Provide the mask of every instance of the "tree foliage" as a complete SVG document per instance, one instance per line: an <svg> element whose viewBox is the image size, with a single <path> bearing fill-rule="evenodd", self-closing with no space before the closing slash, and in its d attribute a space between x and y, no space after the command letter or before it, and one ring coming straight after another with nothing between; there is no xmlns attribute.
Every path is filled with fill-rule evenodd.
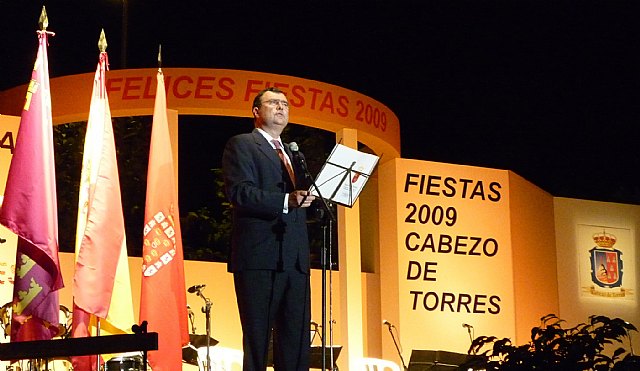
<svg viewBox="0 0 640 371"><path fill-rule="evenodd" d="M531 342L518 346L514 344L507 338L499 339L494 336L480 336L473 341L469 350L470 360L462 368L482 369L489 371L515 371L534 370L557 371L615 371L640 370L640 357L628 352L622 347L618 347L611 354L604 348L622 343L626 339L630 340L631 332L638 332L634 325L619 318L611 319L605 316L595 315L589 317L589 321L567 329L563 328L564 321L552 313L541 318L541 326L531 329Z"/></svg>

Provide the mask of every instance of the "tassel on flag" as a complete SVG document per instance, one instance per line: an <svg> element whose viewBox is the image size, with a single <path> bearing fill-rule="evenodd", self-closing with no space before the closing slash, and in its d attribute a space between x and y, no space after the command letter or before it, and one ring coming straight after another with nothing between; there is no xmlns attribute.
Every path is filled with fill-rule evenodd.
<svg viewBox="0 0 640 371"><path fill-rule="evenodd" d="M73 287L74 303L72 337L78 337L131 333L131 327L134 323L133 307L122 205L114 136L110 110L105 83L108 66L108 57L106 51L106 40L103 29L100 37L99 46L101 51L95 76L89 116L84 146L84 151L79 198L76 243L76 260ZM92 355L82 357L73 357L74 370L81 371L96 369L98 359Z"/></svg>
<svg viewBox="0 0 640 371"><path fill-rule="evenodd" d="M11 342L38 340L48 340L59 334L59 299L57 290L64 286L61 274L58 253L58 226L52 119L47 50L49 32L45 30L48 23L44 6L40 19L41 29L38 33L39 46L21 117L14 153L8 174L3 204L0 213L0 222L18 235L15 278L12 305Z"/></svg>
<svg viewBox="0 0 640 371"><path fill-rule="evenodd" d="M158 70L157 85L149 159L145 216L145 224L143 230L143 258L140 315L140 321L148 320L148 331L158 333L158 351L149 353L149 363L154 371L172 371L182 369L182 347L189 342L183 255L179 217L177 190L174 180L174 170L166 107L166 95L162 71Z"/></svg>

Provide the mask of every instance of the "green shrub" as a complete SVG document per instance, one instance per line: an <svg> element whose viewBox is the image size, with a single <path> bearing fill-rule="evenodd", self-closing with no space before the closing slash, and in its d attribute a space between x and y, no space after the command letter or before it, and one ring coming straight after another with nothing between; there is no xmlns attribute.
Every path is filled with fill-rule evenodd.
<svg viewBox="0 0 640 371"><path fill-rule="evenodd" d="M552 314L541 318L541 325L532 329L530 343L516 347L508 338L499 339L494 336L480 336L473 341L469 351L469 355L474 355L461 369L469 369L493 371L539 370L548 371L583 371L587 370L600 371L617 371L640 370L640 357L633 354L630 332L638 330L634 325L619 318L611 319L604 316L590 316L589 321L567 329L561 328L564 321ZM626 337L631 347L629 352L622 347L616 349L609 355L604 346L621 344Z"/></svg>

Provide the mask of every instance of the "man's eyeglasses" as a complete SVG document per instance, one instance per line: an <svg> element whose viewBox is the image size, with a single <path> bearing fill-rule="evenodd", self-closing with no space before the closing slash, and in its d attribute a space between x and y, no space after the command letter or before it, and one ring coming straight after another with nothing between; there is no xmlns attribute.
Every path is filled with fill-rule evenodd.
<svg viewBox="0 0 640 371"><path fill-rule="evenodd" d="M288 102L284 100L275 99L271 99L269 100L263 101L262 104L266 104L270 106L275 107L279 104L280 105L284 108L287 109L289 108L289 104Z"/></svg>

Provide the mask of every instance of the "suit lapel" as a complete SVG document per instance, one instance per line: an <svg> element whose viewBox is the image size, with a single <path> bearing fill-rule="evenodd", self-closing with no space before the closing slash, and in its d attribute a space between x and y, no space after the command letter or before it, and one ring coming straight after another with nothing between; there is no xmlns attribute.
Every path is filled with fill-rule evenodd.
<svg viewBox="0 0 640 371"><path fill-rule="evenodd" d="M258 132L256 128L252 133L254 139L256 143L258 150L264 154L279 170L281 166L280 159L278 155L271 145L266 139L263 135Z"/></svg>
<svg viewBox="0 0 640 371"><path fill-rule="evenodd" d="M277 172L282 173L284 178L289 179L289 176L283 166L279 156L276 151L262 134L255 129L252 132L253 138L259 151L263 153L270 161L274 166ZM284 149L291 160L293 158L292 154L287 145L284 145ZM297 170L295 165L291 163L294 173L295 178L297 182ZM286 183L291 183L292 186L291 179Z"/></svg>

